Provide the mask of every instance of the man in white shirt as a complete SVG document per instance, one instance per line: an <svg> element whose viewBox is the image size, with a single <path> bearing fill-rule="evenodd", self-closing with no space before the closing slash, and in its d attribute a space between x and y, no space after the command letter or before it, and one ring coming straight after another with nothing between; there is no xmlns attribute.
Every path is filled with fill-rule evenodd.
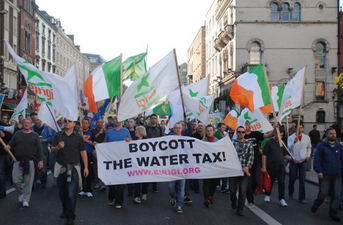
<svg viewBox="0 0 343 225"><path fill-rule="evenodd" d="M306 171L307 163L310 159L311 153L311 140L309 136L303 133L304 128L302 123L299 126L299 134L297 137L297 132L288 137L288 147L291 153L295 160L290 162L289 180L289 184L288 188L289 192L289 197L292 198L294 191L294 184L297 178L297 174L299 173L299 201L304 204L306 204L305 185Z"/></svg>

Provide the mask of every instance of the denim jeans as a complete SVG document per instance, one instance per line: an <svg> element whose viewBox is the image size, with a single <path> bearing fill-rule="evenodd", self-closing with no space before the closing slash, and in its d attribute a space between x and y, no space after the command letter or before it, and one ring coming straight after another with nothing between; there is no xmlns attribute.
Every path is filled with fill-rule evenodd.
<svg viewBox="0 0 343 225"><path fill-rule="evenodd" d="M134 191L134 198L139 197L141 197L141 193L143 195L148 193L148 187L149 183L135 183L134 185L133 183Z"/></svg>
<svg viewBox="0 0 343 225"><path fill-rule="evenodd" d="M275 179L279 180L278 181L278 194L279 200L283 199L286 197L284 196L285 190L285 175L286 173L284 164L276 166L268 166L267 164L267 171L270 176L271 180L271 188L269 193L266 193L267 196L270 196L273 186Z"/></svg>
<svg viewBox="0 0 343 225"><path fill-rule="evenodd" d="M79 186L79 176L76 169L72 168L71 182L67 182L67 172L65 172L59 175L57 179L57 184L59 188L59 195L62 203L63 211L63 212L67 218L71 218L75 219L76 215L75 216L75 211Z"/></svg>
<svg viewBox="0 0 343 225"><path fill-rule="evenodd" d="M301 163L297 163L297 164L292 161L291 163L290 161L289 172L289 187L288 185L289 194L293 194L294 192L294 184L297 178L298 172L299 174L299 200L307 199L306 198L305 190L305 186L306 170L307 162L305 161Z"/></svg>
<svg viewBox="0 0 343 225"><path fill-rule="evenodd" d="M330 205L329 216L333 216L337 215L340 199L341 183L342 183L341 179L341 175L340 174L338 175L325 175L324 174L323 179L319 179L319 192L317 196L317 198L314 202L314 206L317 208L322 204L326 196L331 195Z"/></svg>
<svg viewBox="0 0 343 225"><path fill-rule="evenodd" d="M236 194L238 186L239 186L239 193L238 204L237 208L239 211L243 211L246 197L247 191L248 186L250 178L245 175L244 176L234 177L229 177L229 181L230 197L231 201L235 206L237 203L237 198Z"/></svg>
<svg viewBox="0 0 343 225"><path fill-rule="evenodd" d="M177 181L172 181L167 183L170 197L175 200L176 200L176 207L182 206L184 200L185 188L185 180L179 180ZM177 187L178 193L176 194L175 186Z"/></svg>

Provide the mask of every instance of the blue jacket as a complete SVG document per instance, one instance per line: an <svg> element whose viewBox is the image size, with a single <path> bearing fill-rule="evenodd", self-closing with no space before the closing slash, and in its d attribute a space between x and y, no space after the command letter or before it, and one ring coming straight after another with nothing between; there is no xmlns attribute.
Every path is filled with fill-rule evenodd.
<svg viewBox="0 0 343 225"><path fill-rule="evenodd" d="M46 140L46 142L41 144L42 146L43 151L47 151L48 149L48 144L52 142L53 137L52 133L52 129L50 129L48 125L44 124L43 123L43 127L44 127L40 135L41 136L43 137L41 138ZM34 124L31 128L32 131L34 131L34 129L35 125Z"/></svg>
<svg viewBox="0 0 343 225"><path fill-rule="evenodd" d="M327 139L324 139L317 147L313 163L313 167L315 172L318 173L323 173L323 175L336 175L341 174L342 170L343 154L343 146L339 143L341 142L336 142L334 147L331 147L327 141Z"/></svg>

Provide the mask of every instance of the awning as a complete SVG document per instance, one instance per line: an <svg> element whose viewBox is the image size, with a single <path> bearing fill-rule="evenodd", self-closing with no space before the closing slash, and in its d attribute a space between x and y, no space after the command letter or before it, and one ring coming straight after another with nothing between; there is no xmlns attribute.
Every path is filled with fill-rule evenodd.
<svg viewBox="0 0 343 225"><path fill-rule="evenodd" d="M16 104L4 103L2 104L12 110L13 110L18 106Z"/></svg>

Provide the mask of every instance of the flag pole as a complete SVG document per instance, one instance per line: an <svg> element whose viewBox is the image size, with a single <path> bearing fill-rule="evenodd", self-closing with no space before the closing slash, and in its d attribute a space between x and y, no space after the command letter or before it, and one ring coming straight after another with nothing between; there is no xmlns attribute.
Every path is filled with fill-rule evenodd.
<svg viewBox="0 0 343 225"><path fill-rule="evenodd" d="M47 107L52 117L56 127L57 131L58 134L61 141L62 141L62 138L60 132L61 131L58 125L57 124L57 123L53 114L49 106L49 105L44 102L42 103L46 104Z"/></svg>
<svg viewBox="0 0 343 225"><path fill-rule="evenodd" d="M78 109L79 117L80 127L80 131L81 135L83 135L82 122L81 115L82 117L81 110L81 104L80 97L79 96L78 100L79 101L78 106L79 104ZM75 67L74 66L75 73L77 90L78 96L80 95L80 89L78 85L78 80L77 67L74 59L74 63Z"/></svg>
<svg viewBox="0 0 343 225"><path fill-rule="evenodd" d="M268 92L271 104L273 116L275 121L275 127L277 134L278 139L280 147L282 147L282 142L280 134L280 131L278 125L278 120L275 112L272 98L270 93L269 86L270 88L269 82L266 71L265 65L266 64L262 63L264 74L268 89Z"/></svg>
<svg viewBox="0 0 343 225"><path fill-rule="evenodd" d="M15 157L11 151L9 150L7 151L10 156L13 160L14 162L18 162L17 161ZM7 146L1 137L0 136L0 141L4 148Z"/></svg>
<svg viewBox="0 0 343 225"><path fill-rule="evenodd" d="M299 129L301 117L302 111L303 102L304 94L304 88L306 80L307 74L307 68L308 68L306 64L305 69L303 82L302 91L301 100L300 104L299 113L297 126L297 130L296 135L299 136Z"/></svg>
<svg viewBox="0 0 343 225"><path fill-rule="evenodd" d="M184 121L186 118L184 103L182 91L182 88L181 83L179 70L178 65L176 54L176 50L174 49L173 48L174 54L174 55L176 66L177 75L179 86L181 100L182 104L183 111Z"/></svg>

